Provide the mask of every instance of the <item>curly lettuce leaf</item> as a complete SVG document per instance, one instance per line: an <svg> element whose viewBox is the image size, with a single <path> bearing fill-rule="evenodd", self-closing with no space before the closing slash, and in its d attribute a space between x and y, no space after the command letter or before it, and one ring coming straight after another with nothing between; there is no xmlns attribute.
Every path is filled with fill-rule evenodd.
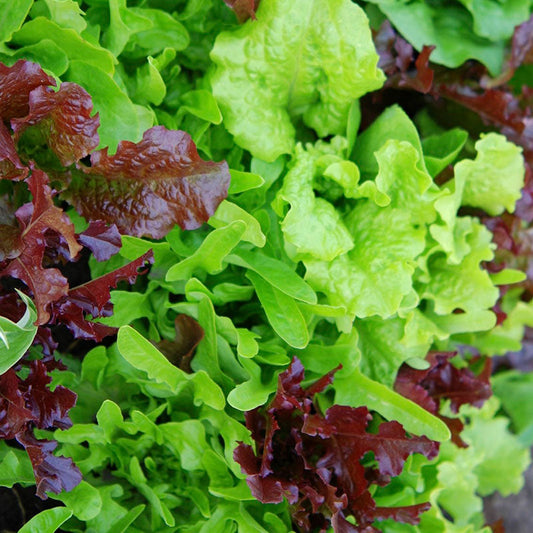
<svg viewBox="0 0 533 533"><path fill-rule="evenodd" d="M314 129L321 138L330 134L343 134L346 130L348 111L353 100L383 85L383 75L377 67L378 57L374 49L366 17L361 8L347 0L317 0L310 6L306 0L297 0L288 4L281 0L264 0L258 8L256 21L250 21L233 32L222 32L217 38L210 56L217 67L211 78L213 93L223 113L224 123L239 145L265 161L274 161L279 155L292 152L295 141L295 129L293 121L301 117L306 125Z"/></svg>
<svg viewBox="0 0 533 533"><path fill-rule="evenodd" d="M146 131L139 143L120 141L116 155L110 155L107 149L91 154L91 166L78 165L79 169L68 186L65 196L83 216L116 224L121 232L136 236L146 235L155 238L162 238L177 224L186 229L196 229L212 215L222 200L226 197L230 179L226 162L217 163L201 159L190 136L185 132L168 130L163 126L156 126Z"/></svg>
<svg viewBox="0 0 533 533"><path fill-rule="evenodd" d="M464 160L455 165L455 175L464 174L465 183L463 192L462 203L464 205L481 208L490 215L494 216L502 214L504 210L514 212L516 202L521 196L521 190L524 185L524 177L525 171L521 148L506 140L504 136L494 133L490 133L482 136L475 146L478 155L475 160Z"/></svg>

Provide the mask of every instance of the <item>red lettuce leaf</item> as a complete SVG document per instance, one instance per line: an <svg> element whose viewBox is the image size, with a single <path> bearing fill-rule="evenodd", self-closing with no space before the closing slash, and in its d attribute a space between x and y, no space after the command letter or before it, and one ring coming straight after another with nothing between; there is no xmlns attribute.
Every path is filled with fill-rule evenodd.
<svg viewBox="0 0 533 533"><path fill-rule="evenodd" d="M371 484L387 485L391 476L399 475L408 456L414 453L422 453L429 458L436 457L439 445L424 437L408 436L399 423L393 421L380 423L377 433L369 433L367 426L372 417L366 407L356 408L334 405L323 415L314 400L314 395L329 385L337 368L309 388L303 389L304 370L299 360L295 357L288 369L279 375L277 393L266 408L246 412L246 424L256 444L256 454L251 446L240 443L234 453L234 458L241 466L253 495L263 503L279 503L286 497L291 505L293 519L297 527L304 531L319 529L324 532L331 525L336 532L366 532L379 531L371 525L376 520L392 518L412 524L418 523L420 513L430 507L426 504L389 509L377 507L369 490ZM367 461L362 462L371 451L377 461L377 467ZM357 525L353 525L345 519L353 515Z"/></svg>
<svg viewBox="0 0 533 533"><path fill-rule="evenodd" d="M36 88L43 86L55 86L56 83L53 77L47 75L38 64L23 60L19 60L12 67L8 67L0 62L0 118L6 121L14 118L26 116L29 111L29 95Z"/></svg>
<svg viewBox="0 0 533 533"><path fill-rule="evenodd" d="M17 436L17 441L24 446L33 466L36 484L36 495L42 499L47 499L46 490L58 494L64 490L69 491L76 487L82 480L82 474L73 462L71 458L53 455L53 450L58 446L56 441L36 439L32 433L28 431Z"/></svg>
<svg viewBox="0 0 533 533"><path fill-rule="evenodd" d="M164 237L177 222L184 229L196 229L212 215L220 203L227 195L230 179L229 171L226 162L217 163L203 160L199 157L195 144L187 133L180 131L171 131L162 126L156 126L146 131L141 141L137 143L122 140L115 155L109 155L106 149L91 154L91 167L80 165L63 196L75 206L79 213L89 219L100 219L108 223L115 223L122 233L138 236L146 236L158 239Z"/></svg>
<svg viewBox="0 0 533 533"><path fill-rule="evenodd" d="M239 22L243 23L250 18L256 19L255 13L259 5L260 0L224 0L224 3L234 11L236 15Z"/></svg>
<svg viewBox="0 0 533 533"><path fill-rule="evenodd" d="M430 352L426 358L430 364L429 368L422 370L413 369L404 363L398 373L394 386L395 391L401 394L437 416L446 423L452 434L452 440L460 447L467 446L460 437L463 425L460 419L446 417L439 414L441 400L450 400L450 409L457 414L461 405L469 404L479 408L492 394L490 383L490 378L492 366L491 361L488 357L479 375L475 375L469 368L457 368L449 360L457 354L453 352Z"/></svg>
<svg viewBox="0 0 533 533"><path fill-rule="evenodd" d="M99 261L103 261L107 260L112 256L119 252L121 245L121 236L115 224L108 225L100 220L95 221L91 221L88 228L78 235L79 242L84 246L90 249L94 256Z"/></svg>
<svg viewBox="0 0 533 533"><path fill-rule="evenodd" d="M157 343L157 347L167 358L172 363L186 372L192 372L190 364L196 348L204 337L204 330L194 318L184 314L181 314L175 317L175 327L176 335L174 340L170 340L164 339Z"/></svg>
<svg viewBox="0 0 533 533"><path fill-rule="evenodd" d="M15 145L9 131L2 121L0 121L0 179L20 180L25 178L27 175L29 170L20 160L16 151Z"/></svg>
<svg viewBox="0 0 533 533"><path fill-rule="evenodd" d="M411 44L396 33L389 21L385 21L374 35L374 41L380 58L378 66L384 71L387 76L386 86L412 89L422 93L428 93L432 86L434 72L429 66L429 57L435 46L424 46L415 61L415 52Z"/></svg>
<svg viewBox="0 0 533 533"><path fill-rule="evenodd" d="M99 125L99 118L97 114L91 118L93 106L91 97L82 87L74 83L62 83L58 91L42 86L36 88L29 94L29 114L23 118L13 119L11 123L15 136L15 143L28 128L37 129L44 142L51 148L63 166L69 166L91 153L99 145L99 138L97 132Z"/></svg>
<svg viewBox="0 0 533 533"><path fill-rule="evenodd" d="M31 291L38 313L37 325L47 323L50 317L49 308L50 304L66 295L68 290L68 281L57 268L43 268L46 240L45 235L47 231L53 230L62 236L67 243L71 258L75 257L82 248L77 241L72 223L64 212L53 204L52 191L48 184L48 176L40 170L34 168L30 177L26 180L33 196L32 203L25 204L15 212L20 228L20 248L10 251L6 257L14 257L0 273L0 277L9 276L19 279L24 282Z"/></svg>
<svg viewBox="0 0 533 533"><path fill-rule="evenodd" d="M151 250L124 266L93 280L69 290L65 296L52 304L50 324L65 324L77 338L89 339L99 342L105 337L116 333L116 328L108 326L87 320L87 314L94 318L112 315L112 305L110 301L110 289L116 287L119 281L125 280L132 284L138 275L144 273L138 271L147 263L153 263L153 254Z"/></svg>
<svg viewBox="0 0 533 533"><path fill-rule="evenodd" d="M76 404L76 394L63 386L57 386L52 392L49 387L51 379L47 372L47 366L42 360L31 361L30 373L26 379L21 380L12 368L0 376L0 438L9 440L14 439L24 446L31 460L37 485L37 495L44 500L48 496L44 493L49 490L58 493L62 490L72 490L81 480L81 474L70 458L53 456L53 451L57 445L56 441L38 440L33 434L33 428L46 429L58 428L63 429L73 426L67 412ZM49 367L55 367L54 361Z"/></svg>

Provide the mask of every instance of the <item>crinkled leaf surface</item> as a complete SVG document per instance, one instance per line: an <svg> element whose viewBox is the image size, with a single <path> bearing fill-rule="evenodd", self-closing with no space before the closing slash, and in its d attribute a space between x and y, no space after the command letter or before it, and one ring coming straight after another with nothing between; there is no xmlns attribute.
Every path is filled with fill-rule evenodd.
<svg viewBox="0 0 533 533"><path fill-rule="evenodd" d="M146 131L141 141L137 144L127 141L120 142L115 155L109 155L107 149L91 154L91 167L80 166L65 195L81 214L88 218L97 219L116 224L121 232L136 236L164 237L176 223L184 229L195 229L209 218L226 195L230 179L226 162L216 163L202 160L198 154L196 148L189 135L180 131L171 131L162 126L157 126Z"/></svg>
<svg viewBox="0 0 533 533"><path fill-rule="evenodd" d="M313 524L326 528L329 524L337 531L378 531L372 527L373 520L393 516L398 520L413 524L418 523L418 516L428 505L409 506L392 510L377 507L368 489L377 475L382 476L379 484L386 484L391 477L399 474L407 457L414 453L421 453L430 458L437 454L437 444L423 437L408 437L398 422L383 422L375 434L366 429L371 417L366 407L354 408L334 405L323 415L313 402L314 395L331 384L336 368L305 390L301 386L305 369L295 357L289 368L279 376L277 393L264 411L257 409L246 413L246 422L256 443L257 456L249 445L241 443L234 452L234 457L248 476L247 482L254 496L264 503L279 503L285 496L292 505L293 520L304 530L310 530ZM374 452L378 466L363 466L361 460L368 451ZM345 517L352 515L356 519L358 527L350 526Z"/></svg>
<svg viewBox="0 0 533 533"><path fill-rule="evenodd" d="M4 120L9 120L13 118L22 117L28 114L29 108L29 96L33 89L42 86L55 86L55 80L44 72L38 64L27 61L19 60L13 66L8 67L0 63L0 117Z"/></svg>
<svg viewBox="0 0 533 533"><path fill-rule="evenodd" d="M524 184L524 163L520 148L507 140L501 135L491 133L481 137L476 143L477 156L475 160L463 160L455 166L455 174L463 173L465 182L462 201L463 205L481 208L492 216L499 215L505 210L512 213L515 208L515 203L521 196L521 190Z"/></svg>
<svg viewBox="0 0 533 533"><path fill-rule="evenodd" d="M294 144L295 130L292 120L300 117L321 136L345 133L347 114L353 99L380 87L384 76L376 67L378 58L372 42L366 17L358 6L347 0L315 0L311 5L305 0L297 0L288 4L282 0L266 0L261 3L257 12L257 20L249 22L233 32L220 33L210 56L217 66L211 80L214 95L222 110L225 125L234 136L237 143L262 159L273 162L280 154L292 152Z"/></svg>
<svg viewBox="0 0 533 533"><path fill-rule="evenodd" d="M23 118L13 119L11 123L15 134L15 141L18 141L27 129L31 129L40 141L46 143L53 151L64 166L69 166L86 156L98 146L99 142L97 131L99 124L98 115L91 117L93 106L90 95L79 85L72 83L62 83L58 91L41 86L34 89L29 96L29 114Z"/></svg>
<svg viewBox="0 0 533 533"><path fill-rule="evenodd" d="M53 204L52 193L45 173L37 169L32 169L32 175L26 180L33 196L32 203L26 204L19 209L16 214L21 229L20 240L20 248L16 257L10 261L4 269L0 272L0 276L11 276L22 280L32 292L38 314L37 323L42 324L46 323L50 317L49 308L50 304L66 295L68 288L68 281L57 268L43 268L43 259L46 245L45 232L52 230L58 234L65 240L71 258L75 257L82 248L77 241L75 236L74 227L67 215Z"/></svg>

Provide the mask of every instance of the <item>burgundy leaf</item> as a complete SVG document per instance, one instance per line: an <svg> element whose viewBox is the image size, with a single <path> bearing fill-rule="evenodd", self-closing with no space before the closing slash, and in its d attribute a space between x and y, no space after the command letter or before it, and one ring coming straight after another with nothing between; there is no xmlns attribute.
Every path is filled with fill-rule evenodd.
<svg viewBox="0 0 533 533"><path fill-rule="evenodd" d="M53 452L57 445L56 441L40 440L36 439L33 434L34 426L42 429L53 428L64 429L73 426L67 413L75 404L76 394L62 386L57 386L52 392L49 388L50 378L47 373L47 365L42 361L36 360L31 362L30 375L22 381L12 368L0 376L0 439L15 439L25 447L32 464L37 486L37 495L43 499L47 498L45 492L49 490L58 493L62 490L72 490L81 480L81 474L70 458L54 457ZM56 366L55 360L49 367Z"/></svg>
<svg viewBox="0 0 533 533"><path fill-rule="evenodd" d="M436 456L438 444L423 437L408 436L399 423L392 421L379 424L377 433L370 433L366 427L372 418L366 406L355 408L336 405L329 408L324 417L314 399L314 395L331 383L335 369L307 389L300 387L304 377L303 365L295 357L288 369L279 375L277 393L267 407L246 413L246 424L255 442L256 452L248 445L240 443L234 453L234 458L241 466L253 495L263 503L280 503L285 497L290 502L294 522L303 531L325 531L332 526L335 532L369 533L379 531L372 525L375 520L390 518L416 525L420 513L430 507L426 504L394 508L377 508L369 489L372 484L384 485L400 473L408 456L420 452L430 459ZM362 461L369 452L373 452L379 466L365 466ZM346 519L350 516L354 517L357 525L353 525Z"/></svg>
<svg viewBox="0 0 533 533"><path fill-rule="evenodd" d="M259 4L260 0L224 0L224 3L234 11L236 15L239 22L242 23L251 18L255 20L256 18L255 14Z"/></svg>
<svg viewBox="0 0 533 533"><path fill-rule="evenodd" d="M32 420L36 426L41 429L53 428L67 429L73 425L68 416L68 411L75 405L77 397L75 393L60 385L55 388L53 392L47 387L52 379L47 373L46 367L41 360L36 360L31 363L29 376L21 383L19 389L23 391L26 402L26 407L31 410L32 416Z"/></svg>
<svg viewBox="0 0 533 533"><path fill-rule="evenodd" d="M132 285L138 274L144 273L139 271L146 263L153 263L153 254L151 250L135 260L111 272L77 287L70 289L66 295L53 303L50 323L55 324L65 324L77 338L90 339L99 342L105 337L116 332L115 328L87 320L86 315L91 315L93 318L112 315L112 305L110 301L110 289L116 287L119 281L125 280Z"/></svg>
<svg viewBox="0 0 533 533"><path fill-rule="evenodd" d="M29 97L32 90L41 86L56 86L54 78L46 74L38 64L23 60L19 60L12 67L8 67L0 62L0 118L7 121L13 118L22 117L28 114L29 110Z"/></svg>
<svg viewBox="0 0 533 533"><path fill-rule="evenodd" d="M107 260L121 249L121 236L115 224L107 225L104 221L98 220L96 221L91 221L88 228L78 235L79 242L84 246L90 249L93 254L98 261L103 261Z"/></svg>
<svg viewBox="0 0 533 533"><path fill-rule="evenodd" d="M15 257L20 254L20 250L22 245L21 238L21 232L16 220L13 208L4 198L0 197L0 271L2 268L2 263L7 260Z"/></svg>
<svg viewBox="0 0 533 533"><path fill-rule="evenodd" d="M378 66L383 69L387 76L386 86L412 89L422 93L428 93L432 86L434 73L429 64L429 57L435 46L425 46L415 59L415 52L412 46L393 29L389 21L385 21L374 35L374 41L380 58Z"/></svg>
<svg viewBox="0 0 533 533"><path fill-rule="evenodd" d="M180 314L175 319L175 327L176 335L174 340L168 340L164 339L156 344L157 348L165 355L170 362L187 372L192 372L190 365L195 349L204 337L204 330L194 318L184 314Z"/></svg>
<svg viewBox="0 0 533 533"><path fill-rule="evenodd" d="M181 131L171 131L162 126L156 126L146 131L141 141L137 143L122 140L115 155L109 155L106 149L91 154L91 167L79 165L80 171L74 175L64 195L86 219L100 219L117 225L121 233L138 236L146 236L158 239L164 237L177 222L184 229L196 229L210 217L227 194L230 178L227 162L217 163L203 160L199 157L196 147L188 134Z"/></svg>
<svg viewBox="0 0 533 533"><path fill-rule="evenodd" d="M27 175L29 170L26 166L22 164L17 154L14 142L9 131L2 121L0 121L0 179L20 180L25 178Z"/></svg>
<svg viewBox="0 0 533 533"><path fill-rule="evenodd" d="M47 231L52 230L60 234L67 243L71 258L75 257L82 247L77 242L73 226L68 217L61 209L54 206L52 198L52 192L48 184L48 176L43 172L34 168L30 177L26 180L33 197L32 203L23 205L16 213L20 228L21 250L16 250L11 255L17 254L0 273L0 277L9 276L22 280L31 290L38 313L37 325L41 325L47 322L50 316L48 308L50 304L66 295L68 290L68 281L57 268L43 268L43 260L46 242L45 235Z"/></svg>
<svg viewBox="0 0 533 533"><path fill-rule="evenodd" d="M53 451L57 446L57 441L42 440L36 439L30 431L17 435L18 442L24 446L30 458L33 468L37 487L36 491L36 495L42 499L47 499L46 491L50 491L58 495L62 490L69 491L76 487L82 480L82 476L80 471L70 458L53 456Z"/></svg>
<svg viewBox="0 0 533 533"><path fill-rule="evenodd" d="M452 411L457 413L461 405L468 404L480 407L492 394L490 385L491 363L490 359L486 359L482 372L477 376L468 368L458 369L450 362L450 358L457 354L453 352L430 352L426 358L431 366L425 370L416 370L409 367L405 363L400 369L394 387L396 391L436 414L440 405L440 400L449 399ZM423 399L420 389L426 390L427 397ZM433 400L432 404L427 398ZM432 409L427 408L432 405Z"/></svg>
<svg viewBox="0 0 533 533"><path fill-rule="evenodd" d="M19 389L20 381L13 368L0 375L0 438L9 440L14 438L18 433L24 429L28 421L32 420L32 412L27 408L23 392Z"/></svg>
<svg viewBox="0 0 533 533"><path fill-rule="evenodd" d="M31 127L37 129L42 137L64 166L69 166L91 153L99 145L99 138L97 132L99 125L99 118L97 114L91 118L93 106L91 97L82 87L74 83L63 83L57 92L50 88L41 86L34 89L29 96L30 113L23 118L13 119L11 123L15 134L15 143L19 140L24 131Z"/></svg>

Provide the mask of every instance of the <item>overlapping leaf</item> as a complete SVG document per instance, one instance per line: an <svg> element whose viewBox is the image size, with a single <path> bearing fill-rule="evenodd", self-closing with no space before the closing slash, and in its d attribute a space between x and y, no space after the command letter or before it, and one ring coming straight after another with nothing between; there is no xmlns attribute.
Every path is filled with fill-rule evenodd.
<svg viewBox="0 0 533 533"><path fill-rule="evenodd" d="M217 163L201 160L190 136L184 132L167 130L164 126L157 126L146 131L141 141L137 144L127 141L120 142L115 155L109 155L106 149L91 154L91 167L79 165L80 172L76 173L64 195L76 208L85 217L116 224L121 232L132 235L162 238L177 223L184 229L195 229L207 220L226 196L230 178L226 162Z"/></svg>
<svg viewBox="0 0 533 533"><path fill-rule="evenodd" d="M379 531L371 525L375 520L390 518L412 524L418 523L418 515L429 508L428 504L391 508L377 508L368 489L372 483L387 484L391 477L399 474L407 457L414 453L421 453L430 459L437 454L437 444L423 437L408 437L400 424L394 421L381 423L376 434L369 432L367 426L372 417L366 407L353 408L334 404L323 416L314 401L314 395L328 386L333 380L335 369L305 390L301 386L305 371L298 359L294 358L289 368L279 376L277 393L264 411L256 409L247 413L246 420L256 444L256 455L251 446L241 443L233 455L248 476L247 482L254 496L264 503L280 503L285 496L292 505L293 519L302 530L308 531L314 528L326 529L330 525L338 532L364 532ZM373 452L378 466L363 461L368 452ZM355 526L346 520L349 515L355 518Z"/></svg>

